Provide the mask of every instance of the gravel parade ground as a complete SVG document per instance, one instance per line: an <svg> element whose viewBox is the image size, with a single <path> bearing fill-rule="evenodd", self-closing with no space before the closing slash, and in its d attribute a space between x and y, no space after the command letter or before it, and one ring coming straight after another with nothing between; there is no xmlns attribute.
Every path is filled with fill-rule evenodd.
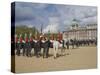
<svg viewBox="0 0 100 75"><path fill-rule="evenodd" d="M54 60L53 53L53 49L51 48L50 47L49 52L50 56L47 58L43 58L43 56L42 56L38 58L34 56L32 57L21 56L17 56L16 54L15 59L15 72L18 73L34 72L54 71L65 70L71 70L86 69L90 69L97 68L97 47L93 46L88 46L90 47L81 47L74 49L70 48L69 51L67 48L65 51L65 55L60 55L55 59ZM59 49L58 54L61 54L61 50L60 51Z"/></svg>

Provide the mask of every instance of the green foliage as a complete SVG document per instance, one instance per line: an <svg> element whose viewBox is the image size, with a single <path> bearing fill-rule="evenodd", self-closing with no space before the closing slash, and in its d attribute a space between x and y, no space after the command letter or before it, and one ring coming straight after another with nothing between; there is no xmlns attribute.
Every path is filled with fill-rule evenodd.
<svg viewBox="0 0 100 75"><path fill-rule="evenodd" d="M40 32L34 27L30 28L29 27L20 25L21 26L16 26L15 28L15 32L18 36L18 38L21 33L23 38L24 38L25 32L29 37L29 35L31 32L33 37L34 36Z"/></svg>

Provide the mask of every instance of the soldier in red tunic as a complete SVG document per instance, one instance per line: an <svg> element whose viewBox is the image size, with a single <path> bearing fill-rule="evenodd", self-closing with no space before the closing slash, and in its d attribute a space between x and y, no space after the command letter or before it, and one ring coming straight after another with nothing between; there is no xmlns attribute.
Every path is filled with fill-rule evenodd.
<svg viewBox="0 0 100 75"><path fill-rule="evenodd" d="M30 37L29 38L31 43L33 41L32 34L31 32L30 34Z"/></svg>
<svg viewBox="0 0 100 75"><path fill-rule="evenodd" d="M19 57L20 55L21 45L22 39L20 34L19 40L16 36L17 41L16 39L17 47L16 45L17 51L16 53Z"/></svg>
<svg viewBox="0 0 100 75"><path fill-rule="evenodd" d="M32 57L30 56L32 56L31 50L32 52L32 48L33 42L32 33L30 33L29 38L28 49L28 56Z"/></svg>
<svg viewBox="0 0 100 75"><path fill-rule="evenodd" d="M24 36L25 42L25 50L23 52L24 55L28 56L28 38L26 32L25 34L25 38Z"/></svg>
<svg viewBox="0 0 100 75"><path fill-rule="evenodd" d="M20 42L19 46L20 44L19 49L20 47L19 56L22 52L22 42L23 38L22 40L22 34L20 34L19 41Z"/></svg>
<svg viewBox="0 0 100 75"><path fill-rule="evenodd" d="M26 32L25 34L25 38L24 36L25 42L26 43L28 43L28 38Z"/></svg>
<svg viewBox="0 0 100 75"><path fill-rule="evenodd" d="M25 36L22 40L22 38L20 38L20 42L22 42L23 54L24 57L26 54L26 41L27 43L26 38L26 33Z"/></svg>
<svg viewBox="0 0 100 75"><path fill-rule="evenodd" d="M18 37L16 33L15 38L15 54L16 54L18 46Z"/></svg>
<svg viewBox="0 0 100 75"><path fill-rule="evenodd" d="M20 34L20 39L19 37L20 41L21 45L22 43L22 39L23 41L22 36L22 34Z"/></svg>

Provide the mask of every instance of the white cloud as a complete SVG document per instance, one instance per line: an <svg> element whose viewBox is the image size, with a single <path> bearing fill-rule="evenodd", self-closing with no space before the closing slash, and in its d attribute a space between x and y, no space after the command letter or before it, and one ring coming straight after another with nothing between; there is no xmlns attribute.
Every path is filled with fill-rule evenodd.
<svg viewBox="0 0 100 75"><path fill-rule="evenodd" d="M39 4L35 3L37 4L33 3L23 3L19 4L18 2L16 9L16 24L23 25L23 24L32 25L36 27L36 28L40 30L39 28L42 23L44 27L43 31L46 33L50 30L52 32L56 32L60 30L64 30L64 28L66 28L70 25L71 25L73 19L75 19L79 20L80 23L84 25L84 24L93 23L97 23L97 9L96 7L88 6L83 6L67 5L55 5L51 6L47 4L44 4L40 3L42 4L37 3ZM50 11L53 7L55 11ZM49 9L49 13L48 11ZM49 8L46 8L47 7Z"/></svg>
<svg viewBox="0 0 100 75"><path fill-rule="evenodd" d="M58 29L58 25L54 24L55 25L48 25L43 31L43 33L49 33L47 32L53 33L57 33L59 28Z"/></svg>
<svg viewBox="0 0 100 75"><path fill-rule="evenodd" d="M28 25L29 28L32 28L34 26L32 25Z"/></svg>
<svg viewBox="0 0 100 75"><path fill-rule="evenodd" d="M88 24L90 21L94 22L93 19L94 21L94 16L97 16L97 9L98 8L94 7L89 6L91 7L87 6L74 6L70 5L72 6L68 5L70 6L57 6L56 9L57 7L59 14L60 12L60 17L62 22L67 25L70 24L71 24L71 23L74 18L85 23L85 22L88 23L86 22L89 21ZM83 20L86 19L87 21L85 21ZM96 18L95 21L97 20ZM88 20L88 19L89 19L90 20Z"/></svg>
<svg viewBox="0 0 100 75"><path fill-rule="evenodd" d="M57 33L59 29L59 18L57 17L49 17L49 25L46 26L43 31L44 33L48 33L50 30L50 33Z"/></svg>
<svg viewBox="0 0 100 75"><path fill-rule="evenodd" d="M36 3L31 6L38 9L43 9L43 8L47 7L47 4L41 4L43 3L39 4L41 3Z"/></svg>
<svg viewBox="0 0 100 75"><path fill-rule="evenodd" d="M91 24L97 23L97 16L92 16L94 17L90 17L82 19L81 25L82 23L82 25Z"/></svg>

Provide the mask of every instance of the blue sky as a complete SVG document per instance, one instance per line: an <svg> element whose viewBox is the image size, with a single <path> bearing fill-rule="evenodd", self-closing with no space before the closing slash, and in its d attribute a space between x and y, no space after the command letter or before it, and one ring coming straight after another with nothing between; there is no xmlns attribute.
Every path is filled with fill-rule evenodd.
<svg viewBox="0 0 100 75"><path fill-rule="evenodd" d="M69 5L65 5L51 4L35 3L20 2L16 2L15 11L15 22L16 26L21 25L28 25L26 26L31 27L35 26L39 31L42 24L43 26L43 30L44 32L48 32L50 30L52 32L62 31L67 29L68 26L72 24L72 20L74 19L78 19L77 20L80 25L84 25L93 23L97 23L97 7L91 6L83 6Z"/></svg>

